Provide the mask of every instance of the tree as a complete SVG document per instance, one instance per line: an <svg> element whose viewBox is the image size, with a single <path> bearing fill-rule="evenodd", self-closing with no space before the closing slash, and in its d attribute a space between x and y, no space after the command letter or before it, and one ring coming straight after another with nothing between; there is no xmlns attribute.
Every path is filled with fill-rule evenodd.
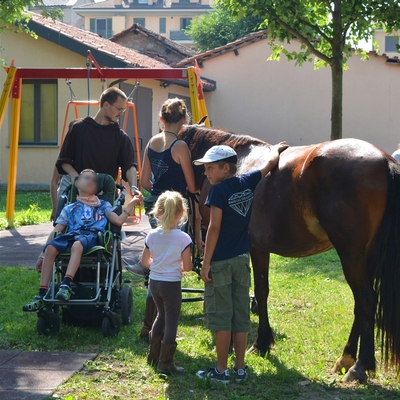
<svg viewBox="0 0 400 400"><path fill-rule="evenodd" d="M228 0L220 0L221 4L239 18L251 14L263 20L262 26L269 29L269 37L272 48L271 59L278 59L282 53L290 60L294 60L298 66L307 61L313 61L313 56L317 56L316 67L327 66L331 67L332 85L331 126L331 140L342 138L343 71L347 60L352 54L352 47L356 48L361 40L368 40L372 38L374 30L379 26L384 28L390 34L400 29L400 3L396 0ZM285 42L289 43L296 37L301 43L300 51L289 52L284 46ZM366 53L361 51L366 58Z"/></svg>
<svg viewBox="0 0 400 400"><path fill-rule="evenodd" d="M29 7L39 8L43 16L52 18L53 19L59 18L63 15L61 9L50 9L44 4L44 0L0 0L0 34L3 34L6 30L11 30L15 32L25 32L35 37L36 37L35 33L29 29L28 25L27 25L31 17L28 13L25 12L26 8ZM0 57L0 66L5 66L4 60ZM0 51L3 50L0 46Z"/></svg>
<svg viewBox="0 0 400 400"><path fill-rule="evenodd" d="M202 15L198 18L194 19L186 30L186 32L193 40L196 44L196 50L202 52L222 46L239 38L244 36L257 29L263 21L263 19L250 15L243 15L240 20L221 5L216 5L213 11Z"/></svg>

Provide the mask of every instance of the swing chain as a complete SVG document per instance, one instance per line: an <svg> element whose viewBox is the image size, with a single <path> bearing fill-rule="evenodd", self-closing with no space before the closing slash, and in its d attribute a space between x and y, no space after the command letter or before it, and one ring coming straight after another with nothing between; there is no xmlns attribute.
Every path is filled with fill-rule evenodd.
<svg viewBox="0 0 400 400"><path fill-rule="evenodd" d="M140 82L141 81L137 80L131 92L127 98L127 102L132 102L133 98L133 96L135 92L138 88L140 86Z"/></svg>
<svg viewBox="0 0 400 400"><path fill-rule="evenodd" d="M70 91L71 101L77 100L77 97L73 91L72 86L72 81L69 79L67 79L65 80L68 87Z"/></svg>

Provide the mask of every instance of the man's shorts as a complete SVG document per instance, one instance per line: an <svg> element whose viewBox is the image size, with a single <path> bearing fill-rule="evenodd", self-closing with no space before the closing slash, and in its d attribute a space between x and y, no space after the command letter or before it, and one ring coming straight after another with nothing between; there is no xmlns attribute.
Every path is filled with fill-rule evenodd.
<svg viewBox="0 0 400 400"><path fill-rule="evenodd" d="M91 231L87 230L89 231L84 231L67 233L58 235L50 241L47 244L45 248L49 245L51 245L55 247L59 253L65 252L71 248L74 242L78 241L82 243L83 249L83 255L94 246L98 245L98 231Z"/></svg>
<svg viewBox="0 0 400 400"><path fill-rule="evenodd" d="M235 332L249 332L251 328L250 317L250 303L249 298L250 276L250 263L249 254L246 253L230 259L219 261L211 262L211 282L205 284L204 301L205 323L207 328L211 330L225 330Z"/></svg>

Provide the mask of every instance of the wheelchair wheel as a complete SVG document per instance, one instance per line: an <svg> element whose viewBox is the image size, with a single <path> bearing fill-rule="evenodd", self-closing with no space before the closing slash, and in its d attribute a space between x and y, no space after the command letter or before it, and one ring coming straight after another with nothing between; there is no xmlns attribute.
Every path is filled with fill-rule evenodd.
<svg viewBox="0 0 400 400"><path fill-rule="evenodd" d="M133 299L132 290L130 286L124 286L121 291L120 294L120 303L122 322L125 325L130 324L132 320L133 304Z"/></svg>
<svg viewBox="0 0 400 400"><path fill-rule="evenodd" d="M50 336L55 335L59 332L60 326L60 322L59 315L53 312L47 312L45 313L40 313L42 314L38 317L37 326L37 330L40 336L41 335Z"/></svg>
<svg viewBox="0 0 400 400"><path fill-rule="evenodd" d="M109 337L114 336L118 334L120 330L121 322L118 314L116 314L115 321L115 326L112 321L110 317L106 316L103 318L102 323L102 330L104 337Z"/></svg>

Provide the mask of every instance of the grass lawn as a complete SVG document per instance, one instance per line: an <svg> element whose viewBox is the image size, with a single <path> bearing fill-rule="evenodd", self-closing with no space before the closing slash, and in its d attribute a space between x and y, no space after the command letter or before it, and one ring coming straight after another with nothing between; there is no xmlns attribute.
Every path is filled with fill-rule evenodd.
<svg viewBox="0 0 400 400"><path fill-rule="evenodd" d="M51 201L49 192L39 192L17 191L16 196L16 200L14 221L11 222L11 226L32 225L50 221L51 209ZM6 229L8 226L5 214L6 208L6 191L0 191L0 229Z"/></svg>
<svg viewBox="0 0 400 400"><path fill-rule="evenodd" d="M242 384L232 383L224 388L221 384L198 380L195 376L197 370L215 365L216 356L213 350L213 336L202 324L202 303L183 303L182 308L176 357L176 364L185 367L184 375L164 378L155 373L154 369L146 364L147 344L138 337L143 316L146 291L141 280L133 280L131 275L127 276L134 291L134 315L132 325L124 326L116 337L104 338L100 328L93 329L62 326L58 335L54 337L40 337L36 331L36 314L23 314L20 307L36 293L39 281L37 272L21 268L0 267L0 348L39 351L64 351L97 352L99 356L57 389L53 398L69 399L183 399L244 399L389 399L400 398L400 385L392 371L386 371L379 363L376 375L370 379L368 385L346 384L341 383L342 377L330 372L335 361L341 354L349 333L352 320L353 300L349 287L345 282L336 253L332 251L322 255L303 259L287 259L272 255L271 270L271 289L269 305L270 321L277 334L277 343L266 359L250 353L245 359L249 367L249 381ZM190 273L184 278L183 287L201 287L194 274ZM249 344L254 340L257 328L257 316L252 314L252 330L249 340ZM376 354L379 360L379 349Z"/></svg>

